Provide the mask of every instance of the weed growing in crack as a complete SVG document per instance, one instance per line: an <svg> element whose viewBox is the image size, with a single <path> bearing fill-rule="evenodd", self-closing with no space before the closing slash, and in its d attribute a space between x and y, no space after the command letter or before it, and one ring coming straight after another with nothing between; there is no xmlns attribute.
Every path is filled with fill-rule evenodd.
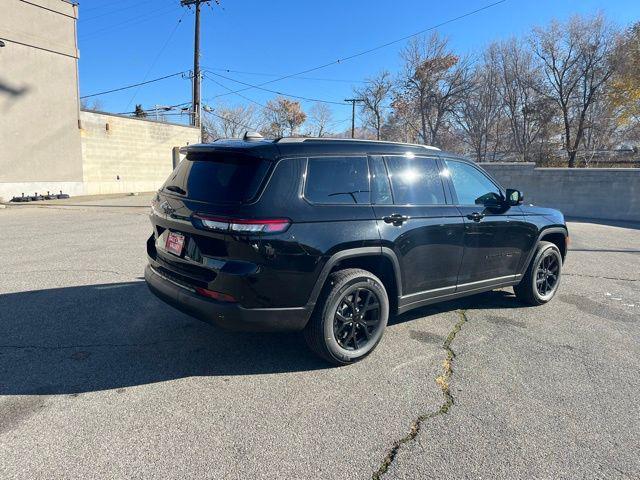
<svg viewBox="0 0 640 480"><path fill-rule="evenodd" d="M454 399L450 392L450 382L453 372L453 361L455 358L455 353L451 347L451 345L457 334L468 320L464 310L458 310L459 319L452 329L443 343L442 347L446 352L446 356L443 362L443 372L434 380L443 393L444 401L437 410L420 415L411 423L409 431L405 436L395 441L387 453L377 471L373 473L372 480L380 480L393 462L402 445L412 441L417 437L423 422L439 415L446 414L454 403Z"/></svg>

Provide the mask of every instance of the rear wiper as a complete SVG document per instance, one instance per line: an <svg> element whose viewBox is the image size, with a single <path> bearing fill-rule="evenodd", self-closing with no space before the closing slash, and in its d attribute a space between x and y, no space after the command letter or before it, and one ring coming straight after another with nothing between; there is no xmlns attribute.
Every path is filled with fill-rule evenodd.
<svg viewBox="0 0 640 480"><path fill-rule="evenodd" d="M328 194L329 198L330 196L343 195L350 195L355 203L357 204L358 203L357 199L355 195L357 193L369 193L369 190L353 190L355 191L343 192L339 192Z"/></svg>
<svg viewBox="0 0 640 480"><path fill-rule="evenodd" d="M185 190L178 186L174 185L170 185L164 188L167 190L177 193L181 195L186 195L187 192Z"/></svg>

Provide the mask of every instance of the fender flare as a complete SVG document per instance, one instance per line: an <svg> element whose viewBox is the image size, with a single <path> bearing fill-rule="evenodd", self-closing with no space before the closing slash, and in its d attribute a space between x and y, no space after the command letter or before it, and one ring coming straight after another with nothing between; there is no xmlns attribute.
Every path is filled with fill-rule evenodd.
<svg viewBox="0 0 640 480"><path fill-rule="evenodd" d="M399 262L395 253L391 248L379 247L361 247L348 249L340 251L332 255L326 262L322 269L320 274L317 279L311 293L307 306L314 307L328 277L330 272L338 262L346 259L367 256L383 256L387 258L391 261L398 291L398 297L402 296L402 283Z"/></svg>
<svg viewBox="0 0 640 480"><path fill-rule="evenodd" d="M568 237L568 230L565 225L564 227L559 226L555 227L550 227L544 228L539 232L533 247L527 256L526 260L523 264L519 273L523 275L526 271L533 257L537 251L537 247L539 243L545 235L552 233L562 233L565 237Z"/></svg>

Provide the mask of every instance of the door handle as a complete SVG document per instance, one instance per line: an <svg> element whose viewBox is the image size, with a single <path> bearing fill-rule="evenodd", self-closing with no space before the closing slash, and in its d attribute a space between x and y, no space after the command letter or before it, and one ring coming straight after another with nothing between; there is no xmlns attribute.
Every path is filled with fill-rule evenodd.
<svg viewBox="0 0 640 480"><path fill-rule="evenodd" d="M481 213L477 212L473 212L473 213L467 215L467 218L474 221L475 222L479 222L485 215Z"/></svg>
<svg viewBox="0 0 640 480"><path fill-rule="evenodd" d="M390 214L392 215L382 217L382 220L386 223L392 224L396 226L400 225L409 219L409 216L407 216L400 214L394 213L396 214Z"/></svg>

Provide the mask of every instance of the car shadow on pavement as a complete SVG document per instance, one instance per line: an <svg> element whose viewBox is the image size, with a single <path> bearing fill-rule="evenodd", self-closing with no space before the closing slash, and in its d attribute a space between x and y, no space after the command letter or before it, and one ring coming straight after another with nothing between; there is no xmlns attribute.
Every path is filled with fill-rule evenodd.
<svg viewBox="0 0 640 480"><path fill-rule="evenodd" d="M149 292L144 282L134 282L71 287L14 293L0 295L0 395L40 395L73 394L121 388L196 376L254 375L315 370L330 367L309 352L300 333L238 333L226 332L189 317L162 303ZM513 296L502 290L418 309L390 320L391 325L442 312L467 308L505 308L522 307Z"/></svg>
<svg viewBox="0 0 640 480"><path fill-rule="evenodd" d="M149 292L144 281L112 284L82 286L14 293L0 295L0 395L30 395L71 394L119 388L196 376L252 375L310 370L328 368L327 364L313 356L307 349L300 333L234 333L226 332L189 317L162 303Z"/></svg>

